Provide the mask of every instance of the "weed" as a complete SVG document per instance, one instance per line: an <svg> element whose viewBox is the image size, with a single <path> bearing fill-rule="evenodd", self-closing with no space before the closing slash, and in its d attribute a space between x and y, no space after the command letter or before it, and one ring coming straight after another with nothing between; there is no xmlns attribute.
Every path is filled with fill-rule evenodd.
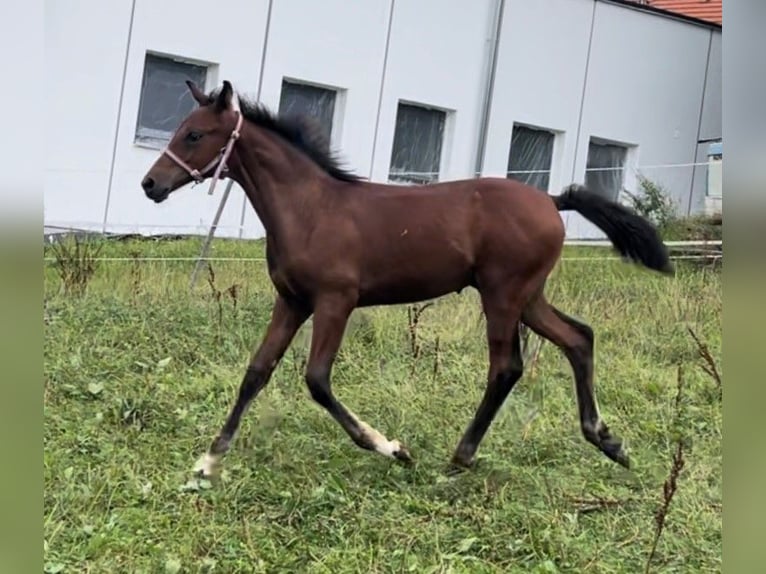
<svg viewBox="0 0 766 574"><path fill-rule="evenodd" d="M694 340L697 346L699 355L703 362L701 368L715 381L719 394L719 398L722 398L722 379L717 366L715 359L713 358L708 346L700 340L700 339L691 327L688 327L688 331Z"/></svg>
<svg viewBox="0 0 766 574"><path fill-rule="evenodd" d="M668 476L663 484L663 498L659 507L655 514L655 533L650 553L646 563L645 574L650 571L651 564L655 556L658 543L663 533L672 500L678 488L678 478L686 463L684 456L684 438L680 435L676 442ZM682 415L683 374L681 366L679 364L677 374L677 392L675 402L675 422L680 431Z"/></svg>
<svg viewBox="0 0 766 574"><path fill-rule="evenodd" d="M142 266L141 255L139 251L134 250L129 253L132 260L130 269L131 285L132 286L131 295L133 302L135 303L140 295L142 279Z"/></svg>
<svg viewBox="0 0 766 574"><path fill-rule="evenodd" d="M655 182L643 175L638 174L638 182L641 190L638 194L634 194L626 190L622 190L627 195L633 209L640 215L648 219L661 229L669 224L676 219L677 213L675 205L662 185Z"/></svg>
<svg viewBox="0 0 766 574"><path fill-rule="evenodd" d="M74 234L51 244L50 249L54 257L54 266L57 271L66 294L77 296L84 294L91 279L95 273L97 266L97 260L104 245L91 237Z"/></svg>
<svg viewBox="0 0 766 574"><path fill-rule="evenodd" d="M415 360L420 356L420 344L418 340L418 326L421 316L426 309L433 306L434 302L428 302L421 305L412 305L407 307L408 315L408 328L410 339L410 345L412 356Z"/></svg>

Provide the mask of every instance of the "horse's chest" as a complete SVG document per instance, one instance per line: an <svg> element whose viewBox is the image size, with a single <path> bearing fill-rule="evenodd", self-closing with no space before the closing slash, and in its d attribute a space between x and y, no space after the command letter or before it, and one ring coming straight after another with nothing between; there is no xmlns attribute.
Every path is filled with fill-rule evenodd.
<svg viewBox="0 0 766 574"><path fill-rule="evenodd" d="M300 278L301 274L296 271L295 266L284 260L267 251L267 261L270 278L275 288L280 295L291 298L302 297L306 296L306 290Z"/></svg>
<svg viewBox="0 0 766 574"><path fill-rule="evenodd" d="M279 293L284 294L284 292L288 290L290 282L284 263L277 258L271 251L267 250L267 262L269 275L272 282Z"/></svg>

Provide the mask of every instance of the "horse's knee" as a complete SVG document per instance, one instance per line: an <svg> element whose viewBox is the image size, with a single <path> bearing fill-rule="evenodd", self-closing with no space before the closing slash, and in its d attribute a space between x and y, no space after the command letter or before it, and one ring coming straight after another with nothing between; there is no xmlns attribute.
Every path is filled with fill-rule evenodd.
<svg viewBox="0 0 766 574"><path fill-rule="evenodd" d="M519 365L512 365L498 373L495 380L497 385L501 388L507 388L509 392L523 375L523 368Z"/></svg>
<svg viewBox="0 0 766 574"><path fill-rule="evenodd" d="M584 340L580 345L585 351L590 352L593 350L595 337L593 329L588 324L568 316L561 314L560 317L565 318L565 321L579 333Z"/></svg>
<svg viewBox="0 0 766 574"><path fill-rule="evenodd" d="M269 376L270 371L267 367L258 365L256 364L252 364L247 367L243 382L250 384L256 384Z"/></svg>
<svg viewBox="0 0 766 574"><path fill-rule="evenodd" d="M329 382L329 373L324 369L309 369L306 373L305 380L312 398L315 402L328 409L331 403L331 396Z"/></svg>
<svg viewBox="0 0 766 574"><path fill-rule="evenodd" d="M592 328L588 325L584 323L578 321L573 323L585 340L588 351L592 352L594 345L594 332Z"/></svg>
<svg viewBox="0 0 766 574"><path fill-rule="evenodd" d="M523 375L523 366L520 362L519 364L512 364L508 372L508 377L512 384L515 384Z"/></svg>
<svg viewBox="0 0 766 574"><path fill-rule="evenodd" d="M524 368L522 359L520 355L518 357L514 352L507 364L503 365L497 377L499 382L504 385L509 385L513 386L523 375Z"/></svg>
<svg viewBox="0 0 766 574"><path fill-rule="evenodd" d="M253 365L247 366L247 368L240 385L239 394L241 398L247 400L261 388L268 379L270 373L269 373L268 369Z"/></svg>

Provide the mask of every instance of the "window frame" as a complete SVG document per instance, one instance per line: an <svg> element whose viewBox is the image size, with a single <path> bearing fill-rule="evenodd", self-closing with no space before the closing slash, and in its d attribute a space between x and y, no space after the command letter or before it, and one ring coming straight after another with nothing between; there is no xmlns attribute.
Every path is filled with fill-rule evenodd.
<svg viewBox="0 0 766 574"><path fill-rule="evenodd" d="M550 154L547 162L548 166L545 172L547 175L547 184L545 189L532 185L544 193L550 193L554 179L557 164L560 162L561 140L563 136L563 132L555 129L538 125L522 122L514 122L512 126L506 166L506 178L515 180L531 185L529 182L514 175L523 176L525 173L514 174L513 171L525 171L523 170L511 170L511 156L513 148L513 137L516 130L518 128L535 132L541 132L550 135ZM525 174L528 175L538 175L542 170L535 170L536 174Z"/></svg>
<svg viewBox="0 0 766 574"><path fill-rule="evenodd" d="M327 91L333 93L334 99L330 125L329 143L332 148L340 147L343 128L343 118L345 114L346 88L312 81L299 78L292 76L283 75L281 79L277 109L279 115L282 115L282 106L285 84Z"/></svg>
<svg viewBox="0 0 766 574"><path fill-rule="evenodd" d="M176 128L171 131L159 130L142 125L142 112L147 104L146 94L149 67L151 59L163 60L177 64L194 66L201 69L204 80L201 90L208 90L217 70L217 65L211 62L146 49L144 56L135 125L133 140L135 146L153 149L163 149L170 140ZM187 90L185 85L183 90Z"/></svg>
<svg viewBox="0 0 766 574"><path fill-rule="evenodd" d="M604 147L614 147L621 148L623 152L621 169L619 170L621 175L618 188L614 194L606 198L612 201L619 202L623 195L623 190L634 187L635 181L635 173L632 177L630 169L634 162L637 155L637 145L626 142L591 135L588 140L588 144L585 162L584 181L586 186L590 188L596 188L589 181L589 175L593 173L599 173L588 170L595 169L602 169L589 167L591 154L591 147L594 145ZM592 190L598 194L597 188Z"/></svg>
<svg viewBox="0 0 766 574"><path fill-rule="evenodd" d="M387 179L388 183L399 185L427 185L439 182L446 169L446 161L449 154L451 137L454 119L454 110L448 109L434 105L406 99L398 99L396 103L396 113L394 119L393 135L387 171ZM392 172L397 136L397 125L399 117L399 111L402 106L438 113L442 119L439 143L437 172L429 172L432 176L406 175L419 172L399 172L403 175Z"/></svg>

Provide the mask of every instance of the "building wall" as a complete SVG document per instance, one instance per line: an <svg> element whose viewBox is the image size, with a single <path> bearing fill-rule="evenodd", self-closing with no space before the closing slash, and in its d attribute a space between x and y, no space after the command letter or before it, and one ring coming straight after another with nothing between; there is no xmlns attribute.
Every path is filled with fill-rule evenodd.
<svg viewBox="0 0 766 574"><path fill-rule="evenodd" d="M72 224L84 229L100 229L104 218L117 119L126 45L130 22L131 0L114 0L107 3L100 0L73 0L69 2L49 2L45 9L45 49L46 71L45 79L46 159L44 217L46 224ZM82 34L86 18L98 22L99 26L90 27L87 35Z"/></svg>
<svg viewBox="0 0 766 574"><path fill-rule="evenodd" d="M400 100L434 107L447 111L440 176L441 180L472 177L484 86L483 82L488 54L495 0L476 0L468 6L460 0L395 0L386 73L381 104L378 137L376 142L372 178L377 181L386 181L389 171L397 108Z"/></svg>
<svg viewBox="0 0 766 574"><path fill-rule="evenodd" d="M519 123L558 132L555 142L550 188L552 192L571 182L576 140L588 52L588 47L594 3L587 1L555 0L506 0L500 40L485 157L483 175L504 177L506 173L513 125Z"/></svg>
<svg viewBox="0 0 766 574"><path fill-rule="evenodd" d="M700 124L700 142L697 148L696 157L696 163L700 164L708 162L708 149L710 140L722 139L722 38L720 32L710 31L709 54L707 72ZM695 167L693 190L688 203L685 207L688 214L699 213L704 210L707 187L707 168L703 166Z"/></svg>
<svg viewBox="0 0 766 574"><path fill-rule="evenodd" d="M335 124L332 143L346 165L363 176L369 176L371 165L371 152L381 77L383 72L384 51L389 15L389 2L348 2L344 0L275 0L273 7L263 80L262 101L272 109L278 109L283 77L342 90L336 103ZM248 230L262 227L249 203L244 203L243 208Z"/></svg>
<svg viewBox="0 0 766 574"><path fill-rule="evenodd" d="M722 132L722 36L720 31L710 31L710 50L702 111L700 135L700 139L712 139L721 138Z"/></svg>
<svg viewBox="0 0 766 574"><path fill-rule="evenodd" d="M688 164L694 162L709 40L709 30L679 20L657 17L643 12L600 1L596 7L590 59L583 105L582 122L575 161L575 179L583 182L590 137L596 137L634 146L629 152L624 176L627 189L636 190L636 166L653 166L665 164ZM691 188L693 167L640 169L643 175L664 186L680 209ZM577 214L570 214L567 231L580 237L603 236Z"/></svg>
<svg viewBox="0 0 766 574"><path fill-rule="evenodd" d="M139 179L158 156L160 147L134 143L146 51L212 64L208 90L228 78L242 91L254 96L262 80L261 101L277 109L283 77L340 89L332 142L348 166L375 181L387 181L399 100L436 107L448 111L440 174L441 181L474 176L498 0L397 0L351 3L340 0L220 0L215 11L227 15L217 33L201 32L200 16L210 17L210 7L199 0L113 0L107 4L93 0L73 0L64 7L52 2L46 11L46 53L51 94L46 110L49 128L45 202L45 224L68 223L98 229L110 231L156 233L206 233L218 206L224 185L211 198L206 192L208 184L183 189L158 207L145 199ZM549 189L553 194L572 181L584 182L590 136L632 145L628 166L689 163L701 158L696 139L721 136L721 31L599 0L505 0L483 165L483 175L505 175L514 122L556 131ZM667 186L686 211L700 209L704 202L704 171L692 166L643 172ZM236 184L217 230L219 236L260 237L264 230ZM603 236L576 215L565 214L569 237ZM635 172L628 168L625 184L635 190ZM120 98L126 52L128 59L121 102ZM113 148L116 152L110 186Z"/></svg>
<svg viewBox="0 0 766 574"><path fill-rule="evenodd" d="M114 179L109 199L107 230L126 231L139 221L142 228L156 226L159 232L205 232L220 201L220 192L213 196L206 194L207 184L180 190L172 200L159 205L148 202L140 186L141 178L158 156L160 149L134 144L146 50L214 64L207 88L212 89L225 78L231 78L239 90L252 91L256 88L264 39L268 0L221 0L216 5L216 11L238 17L225 17L219 33L211 33L204 19L209 17L210 6L199 2L196 7L188 0L135 0L135 12L126 78L126 89L121 112ZM221 235L229 235L240 223L242 201L229 201L221 219ZM241 191L235 189L233 197L241 196Z"/></svg>

